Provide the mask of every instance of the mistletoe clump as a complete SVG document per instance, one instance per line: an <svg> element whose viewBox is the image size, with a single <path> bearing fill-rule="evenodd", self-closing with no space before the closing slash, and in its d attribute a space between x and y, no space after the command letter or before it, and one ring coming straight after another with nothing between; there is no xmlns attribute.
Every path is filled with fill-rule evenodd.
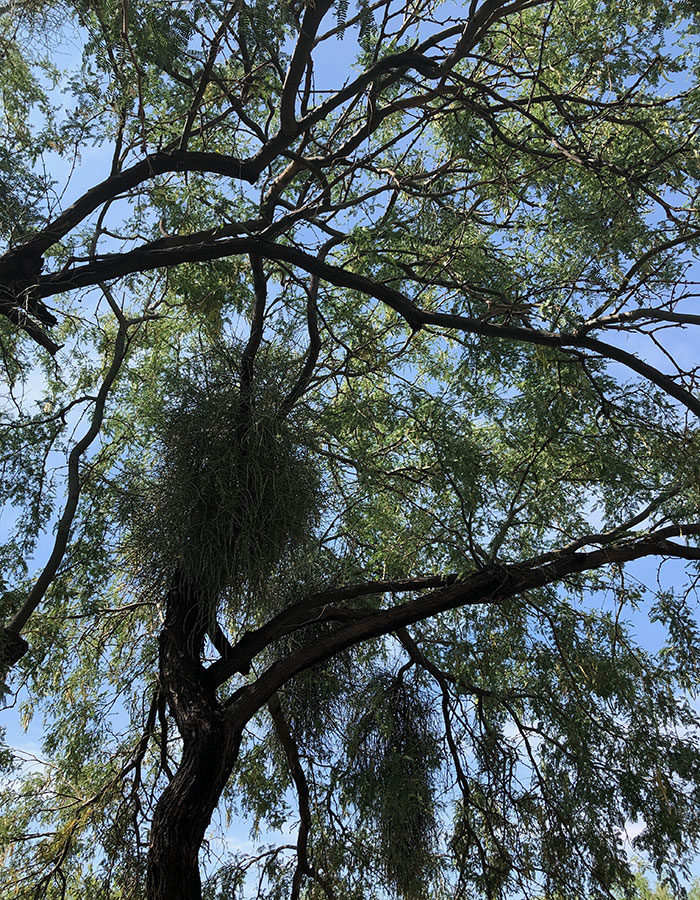
<svg viewBox="0 0 700 900"><path fill-rule="evenodd" d="M252 391L242 391L236 365L238 354L230 349L224 357L203 364L192 362L173 381L153 421L153 439L149 460L131 480L124 511L129 530L124 546L141 588L162 593L176 576L188 585L211 616L224 603L252 595L260 600L268 596L282 573L296 569L315 524L320 486L294 421L278 416L279 387L273 371L263 372Z"/></svg>

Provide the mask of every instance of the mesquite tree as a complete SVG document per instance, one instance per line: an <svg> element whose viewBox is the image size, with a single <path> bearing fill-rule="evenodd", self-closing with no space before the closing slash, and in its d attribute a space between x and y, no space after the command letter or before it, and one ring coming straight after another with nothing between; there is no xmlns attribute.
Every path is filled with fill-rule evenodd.
<svg viewBox="0 0 700 900"><path fill-rule="evenodd" d="M430 0L14 0L1 8L3 143L0 153L0 346L4 384L0 438L4 514L0 603L5 702L44 722L39 761L8 747L1 754L3 898L225 898L609 897L633 886L627 830L634 824L634 848L673 882L700 838L700 724L689 698L700 683L700 641L694 608L700 550L696 253L700 245L697 8L690 0L471 0L463 4ZM261 848L240 843L239 819L258 831Z"/></svg>

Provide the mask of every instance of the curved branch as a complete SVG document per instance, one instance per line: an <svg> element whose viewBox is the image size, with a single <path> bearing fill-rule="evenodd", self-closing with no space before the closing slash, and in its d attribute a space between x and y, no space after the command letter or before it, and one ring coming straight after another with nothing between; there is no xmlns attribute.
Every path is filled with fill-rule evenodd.
<svg viewBox="0 0 700 900"><path fill-rule="evenodd" d="M60 566L66 551L81 492L80 477L80 462L83 455L89 448L99 433L104 416L107 397L117 377L128 350L127 325L121 322L115 343L113 359L98 392L90 424L86 432L71 450L68 459L68 476L67 499L61 516L58 522L53 548L48 560L25 601L9 622L5 630L12 635L18 635L43 599Z"/></svg>
<svg viewBox="0 0 700 900"><path fill-rule="evenodd" d="M700 325L700 315L641 307L636 309L610 315L586 322L581 328L577 329L577 334L582 334L593 330L609 328L623 327L625 323L641 320L653 323L666 321L684 325Z"/></svg>
<svg viewBox="0 0 700 900"><path fill-rule="evenodd" d="M240 393L239 424L243 427L247 427L252 400L254 369L255 358L263 337L265 312L267 299L267 280L263 267L261 258L251 253L250 258L254 298L249 337L243 351L240 369Z"/></svg>
<svg viewBox="0 0 700 900"><path fill-rule="evenodd" d="M149 180L159 175L180 172L207 172L253 183L258 179L261 169L250 162L242 161L232 156L212 152L175 150L170 152L161 151L148 155L140 162L109 177L86 192L59 216L30 240L14 249L0 259L0 278L4 277L6 271L16 267L19 260L42 257L43 253L103 204Z"/></svg>
<svg viewBox="0 0 700 900"><path fill-rule="evenodd" d="M682 234L677 236L649 249L638 258L625 274L620 284L612 296L599 307L582 327L582 330L590 330L601 326L602 322L608 320L599 319L603 312L616 302L630 285L634 276L641 270L649 260L665 251L700 238L700 230L695 230L686 234ZM634 314L642 311L635 309Z"/></svg>
<svg viewBox="0 0 700 900"><path fill-rule="evenodd" d="M608 547L584 553L564 554L554 561L539 565L537 559L515 564L490 567L452 585L389 608L370 612L363 618L353 622L275 662L252 683L237 690L225 704L238 723L246 723L269 699L276 691L299 672L324 662L341 652L365 641L391 633L402 627L460 607L489 603L497 604L518 594L558 582L568 577L612 563L622 563L653 555L663 555L692 559L700 559L700 549L673 544L668 538L683 535L700 536L700 525L670 526L654 534L614 547Z"/></svg>
<svg viewBox="0 0 700 900"><path fill-rule="evenodd" d="M197 235L189 235L176 246L146 245L125 254L106 255L97 261L66 272L42 277L36 290L37 297L46 297L59 292L92 285L99 281L185 262L209 261L243 253L255 253L272 260L288 262L337 286L351 289L373 297L396 311L415 332L428 325L479 335L519 341L565 350L569 348L585 349L622 364L641 375L700 417L700 400L668 376L631 353L603 341L573 332L558 333L521 326L504 325L462 315L426 311L414 305L410 299L390 286L326 262L297 248L272 242L256 236L238 237L197 243Z"/></svg>
<svg viewBox="0 0 700 900"><path fill-rule="evenodd" d="M233 647L227 649L222 658L211 665L208 670L208 675L214 685L220 686L235 673L249 674L252 660L257 654L283 635L317 621L328 607L336 606L361 597L374 596L390 593L403 593L424 590L454 584L458 579L457 574L420 576L412 578L382 581L370 581L316 593L289 607L254 631L246 631Z"/></svg>
<svg viewBox="0 0 700 900"><path fill-rule="evenodd" d="M33 321L28 311L9 300L4 300L0 302L0 313L6 316L11 322L19 327L23 331L37 344L45 349L54 356L62 346L51 339L47 333L37 323Z"/></svg>
<svg viewBox="0 0 700 900"><path fill-rule="evenodd" d="M279 106L280 110L280 131L285 134L294 132L296 123L295 112L296 95L304 72L309 62L311 51L314 45L316 34L324 17L332 5L334 0L318 0L313 4L309 4L306 8L295 47L290 62L282 90Z"/></svg>
<svg viewBox="0 0 700 900"><path fill-rule="evenodd" d="M278 737L286 755L289 768L297 793L300 821L296 847L297 863L293 878L290 900L298 900L304 875L314 875L308 857L308 838L311 827L310 796L307 780L302 767L298 749L281 708L278 696L275 692L269 699L267 705Z"/></svg>

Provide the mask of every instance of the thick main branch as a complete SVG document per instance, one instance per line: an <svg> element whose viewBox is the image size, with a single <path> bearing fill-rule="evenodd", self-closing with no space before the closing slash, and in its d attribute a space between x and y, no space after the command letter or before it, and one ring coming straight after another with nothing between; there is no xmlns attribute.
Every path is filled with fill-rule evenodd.
<svg viewBox="0 0 700 900"><path fill-rule="evenodd" d="M318 640L312 641L299 650L272 664L255 682L236 691L227 703L238 723L245 723L268 701L273 694L298 673L326 661L339 653L362 642L394 632L401 628L457 608L487 603L500 603L509 598L528 591L557 583L569 577L613 563L623 563L653 555L700 559L700 548L679 546L669 540L674 536L700 536L700 525L670 526L636 540L583 553L567 553L541 565L537 559L513 564L489 567L451 585L391 607L370 612L366 616L340 628Z"/></svg>

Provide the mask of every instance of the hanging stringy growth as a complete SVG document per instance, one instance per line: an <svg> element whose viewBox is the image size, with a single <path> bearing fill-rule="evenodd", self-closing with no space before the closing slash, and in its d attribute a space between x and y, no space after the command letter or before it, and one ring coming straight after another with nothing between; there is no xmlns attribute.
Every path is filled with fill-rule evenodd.
<svg viewBox="0 0 700 900"><path fill-rule="evenodd" d="M429 883L436 870L435 842L437 833L434 777L440 761L439 746L434 731L430 705L415 684L387 673L381 673L370 682L357 708L361 711L349 728L351 769L348 774L346 790L362 817L374 821L378 836L381 864L387 881L404 900L420 900L430 894Z"/></svg>
<svg viewBox="0 0 700 900"><path fill-rule="evenodd" d="M277 412L283 389L273 367L258 373L252 393L242 404L239 377L240 352L228 349L203 361L192 361L174 379L153 422L154 439L150 462L130 478L122 515L127 527L124 549L140 590L163 596L176 576L192 586L204 615L212 617L220 606L254 598L256 605L274 602L281 574L295 572L304 558L314 529L320 498L319 480L300 441L300 430L292 419L279 420Z"/></svg>

